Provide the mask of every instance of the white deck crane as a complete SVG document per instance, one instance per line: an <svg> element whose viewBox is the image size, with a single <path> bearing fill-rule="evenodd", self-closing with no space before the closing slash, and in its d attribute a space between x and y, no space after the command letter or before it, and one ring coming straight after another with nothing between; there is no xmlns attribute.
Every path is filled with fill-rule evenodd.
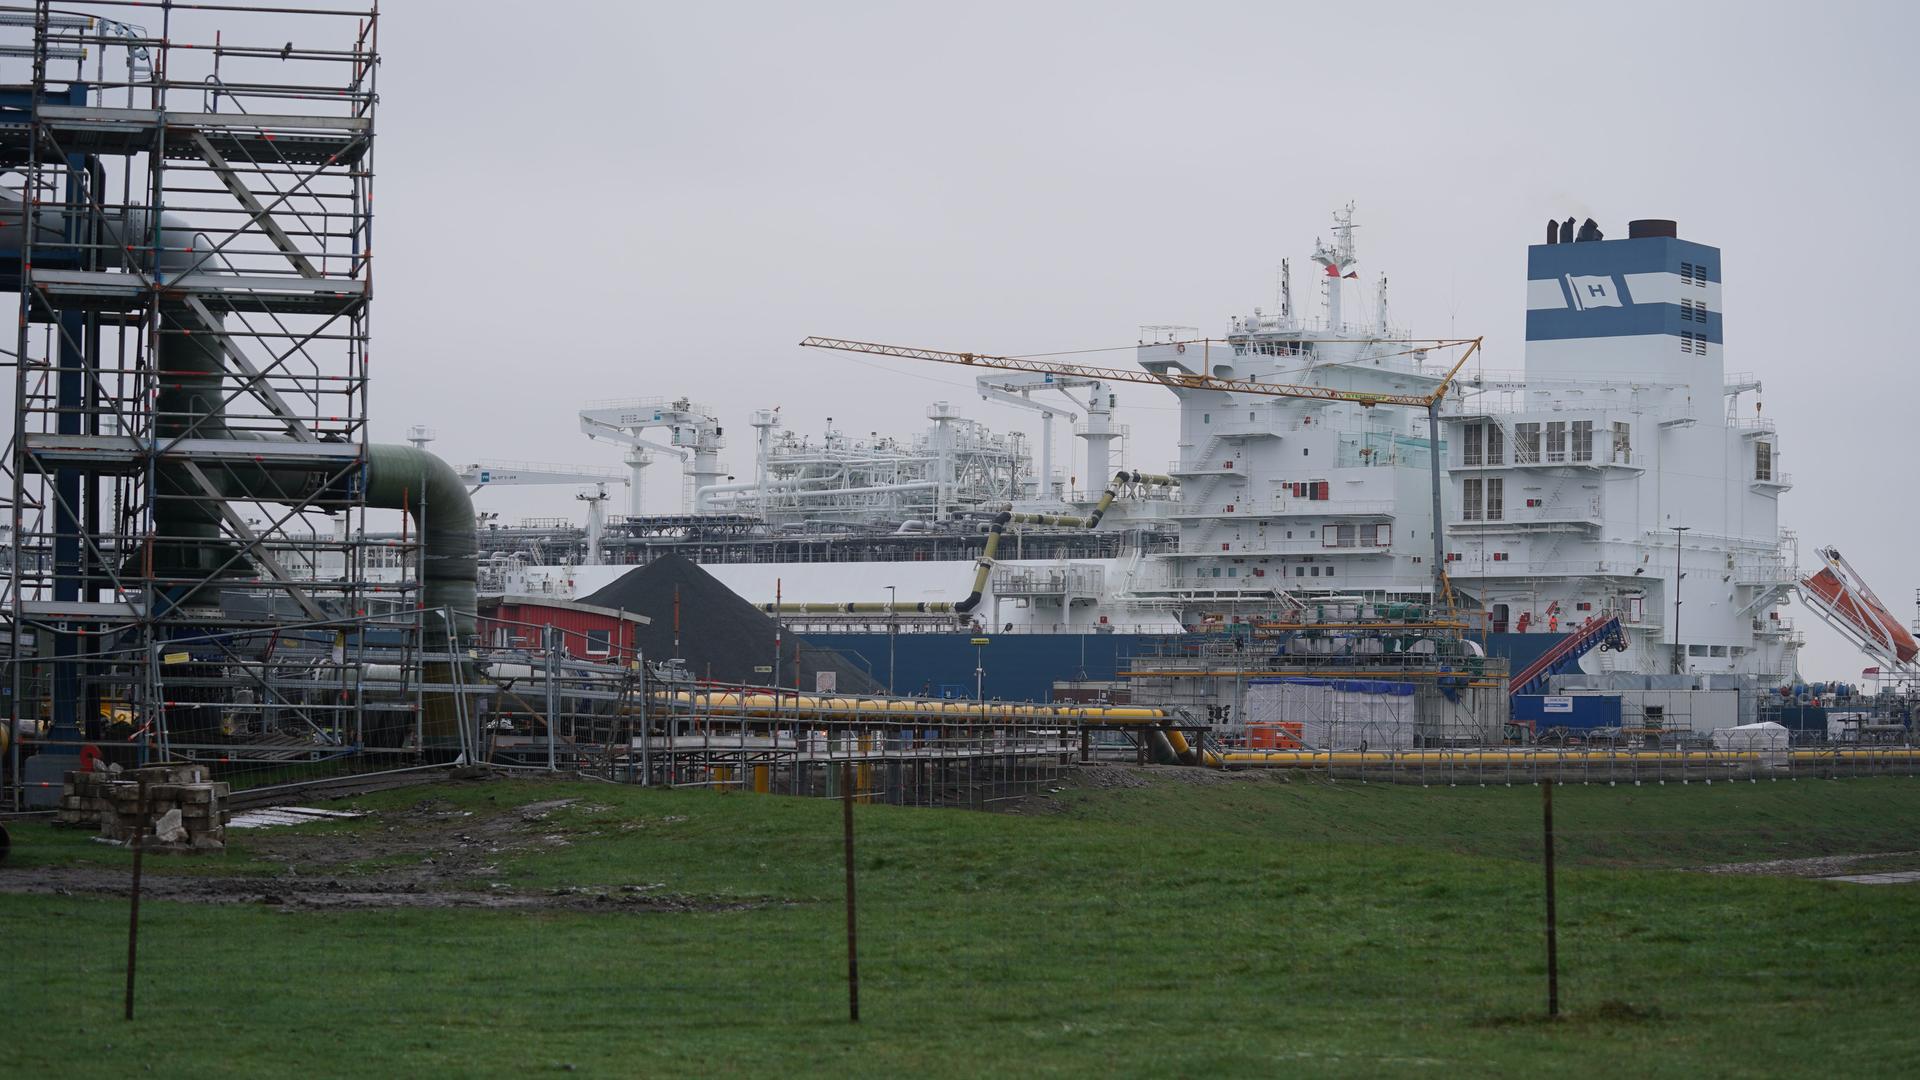
<svg viewBox="0 0 1920 1080"><path fill-rule="evenodd" d="M592 403L579 413L581 430L591 438L618 443L630 448L624 460L631 471L630 516L642 516L642 473L651 460L650 449L679 456L684 468L682 512L697 513L701 508L694 505L694 492L714 485L726 477L717 455L725 445L723 429L707 407L685 399L650 399ZM647 439L641 432L662 428L668 431L665 443Z"/></svg>
<svg viewBox="0 0 1920 1080"><path fill-rule="evenodd" d="M592 485L592 490L579 492L575 498L587 503L587 563L596 565L600 563L605 524L603 505L609 498L608 485L631 483L617 468L526 462L483 461L464 466L459 471L460 478L476 492L487 486L552 486L574 484Z"/></svg>
<svg viewBox="0 0 1920 1080"><path fill-rule="evenodd" d="M976 388L981 398L1040 412L1042 424L1039 471L1040 477L1036 497L1045 500L1058 500L1062 495L1054 488L1052 474L1053 420L1056 415L1064 416L1071 424L1080 418L1073 410L1032 399L1033 393L1052 390L1064 392L1069 387L1093 386L1096 396L1100 393L1098 382L1044 373L1025 373L1015 375L981 375L976 378Z"/></svg>
<svg viewBox="0 0 1920 1080"><path fill-rule="evenodd" d="M1156 365L1155 370L1111 368L1041 359L930 349L813 336L800 341L800 346L865 354L903 357L963 366L1051 375L1112 383L1125 382L1253 395L1350 402L1365 406L1398 405L1425 410L1428 418L1433 522L1441 522L1442 469L1438 425L1440 407L1460 370L1482 345L1483 338L1423 339L1380 339L1372 344L1401 345L1409 351L1460 348L1459 358L1430 394L1379 393L1313 385L1296 385L1217 377L1189 370L1173 362ZM1451 589L1446 572L1444 530L1437 525L1432 529L1435 602L1451 603ZM1208 355L1209 340L1167 343L1202 345L1200 356Z"/></svg>

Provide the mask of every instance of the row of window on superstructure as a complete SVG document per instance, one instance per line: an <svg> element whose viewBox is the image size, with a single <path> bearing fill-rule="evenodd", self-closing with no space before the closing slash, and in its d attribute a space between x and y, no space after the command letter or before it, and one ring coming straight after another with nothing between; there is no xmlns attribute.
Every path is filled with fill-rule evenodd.
<svg viewBox="0 0 1920 1080"><path fill-rule="evenodd" d="M1307 564L1294 566L1295 577L1335 577L1336 573L1333 565L1325 564ZM1239 576L1238 567L1225 567L1225 577L1234 578ZM1211 577L1218 578L1223 577L1222 568L1217 566L1211 568ZM1265 570L1254 569L1249 576L1264 576ZM1202 569L1200 577L1208 576L1206 570ZM1284 577L1285 567L1281 566L1280 573Z"/></svg>
<svg viewBox="0 0 1920 1080"><path fill-rule="evenodd" d="M1297 356L1308 355L1313 352L1313 343L1309 341L1287 340L1278 341L1244 342L1235 342L1233 348L1235 355L1242 355Z"/></svg>
<svg viewBox="0 0 1920 1080"><path fill-rule="evenodd" d="M1523 422L1513 425L1512 464L1585 463L1594 461L1595 422L1588 420ZM1471 423L1463 426L1463 467L1497 466L1506 464L1506 431L1498 423ZM1631 458L1631 428L1627 422L1613 422L1611 460L1617 463L1628 463Z"/></svg>
<svg viewBox="0 0 1920 1080"><path fill-rule="evenodd" d="M1680 276L1683 283L1705 288L1708 283L1708 267L1704 264L1696 264L1689 262L1681 262Z"/></svg>

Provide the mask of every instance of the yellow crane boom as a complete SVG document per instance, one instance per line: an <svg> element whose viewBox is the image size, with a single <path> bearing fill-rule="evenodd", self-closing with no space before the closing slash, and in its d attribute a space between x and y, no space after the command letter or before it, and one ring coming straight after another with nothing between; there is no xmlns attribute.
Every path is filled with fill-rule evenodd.
<svg viewBox="0 0 1920 1080"><path fill-rule="evenodd" d="M801 340L800 346L864 354L911 358L963 366L1066 375L1112 382L1125 382L1188 389L1358 403L1363 406L1388 405L1427 408L1443 397L1460 369L1480 347L1482 339L1413 339L1381 341L1376 344L1398 344L1421 349L1466 346L1465 350L1432 394L1395 394L1335 389L1328 387L1221 378L1200 373L1113 368L1035 358L1015 357L904 346L813 336ZM1166 344L1211 344L1199 340Z"/></svg>
<svg viewBox="0 0 1920 1080"><path fill-rule="evenodd" d="M1463 347L1461 355L1431 394L1383 394L1315 386L1220 378L1201 373L1099 367L1040 358L1014 357L893 345L810 335L799 343L803 347L918 359L962 366L1069 375L1098 380L1156 385L1171 388L1358 403L1365 407L1392 405L1423 409L1427 412L1433 525L1431 531L1435 602L1453 603L1445 562L1441 491L1440 441L1438 427L1440 405L1462 367L1480 350L1484 338L1432 339L1381 339L1372 343L1405 345L1413 349ZM1207 340L1167 344L1212 344Z"/></svg>

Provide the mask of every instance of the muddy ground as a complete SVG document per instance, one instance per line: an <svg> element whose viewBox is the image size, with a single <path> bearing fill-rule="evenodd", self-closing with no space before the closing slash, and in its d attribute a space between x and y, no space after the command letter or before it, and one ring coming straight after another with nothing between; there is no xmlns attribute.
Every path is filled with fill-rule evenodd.
<svg viewBox="0 0 1920 1080"><path fill-rule="evenodd" d="M268 828L235 836L253 859L285 865L279 873L230 876L166 873L167 856L146 860L157 871L143 874L142 899L217 904L258 904L289 911L391 908L440 908L631 913L744 910L782 901L747 901L673 894L656 883L530 891L486 879L497 872L503 856L569 844L567 832L552 821L553 811L570 806L593 809L585 800L568 798L485 811L463 809L429 796L406 810L377 812L352 831L318 831ZM131 876L127 868L87 866L14 867L0 874L0 892L68 896L128 896Z"/></svg>

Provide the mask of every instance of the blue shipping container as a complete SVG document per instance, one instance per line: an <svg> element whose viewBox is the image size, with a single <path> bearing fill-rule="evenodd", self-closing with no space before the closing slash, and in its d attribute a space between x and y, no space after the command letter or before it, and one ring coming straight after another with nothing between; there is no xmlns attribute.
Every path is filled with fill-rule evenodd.
<svg viewBox="0 0 1920 1080"><path fill-rule="evenodd" d="M1510 698L1512 720L1531 722L1539 730L1555 727L1579 730L1618 727L1621 721L1622 708L1620 695L1517 695Z"/></svg>

